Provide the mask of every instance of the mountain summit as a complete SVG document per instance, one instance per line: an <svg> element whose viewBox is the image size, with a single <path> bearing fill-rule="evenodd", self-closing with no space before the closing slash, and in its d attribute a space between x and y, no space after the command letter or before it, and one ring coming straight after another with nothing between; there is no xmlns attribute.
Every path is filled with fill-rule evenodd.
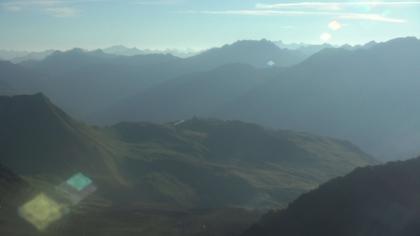
<svg viewBox="0 0 420 236"><path fill-rule="evenodd" d="M235 42L235 43L218 48L211 49L189 59L195 63L200 64L206 64L221 65L233 63L240 63L252 65L256 67L268 67L268 62L272 62L278 66L289 66L294 65L302 61L306 56L297 50L282 49L272 42L264 39L259 41L251 40L244 40Z"/></svg>
<svg viewBox="0 0 420 236"><path fill-rule="evenodd" d="M88 127L74 120L65 113L52 104L49 99L42 94L26 95L10 97L0 97L0 140L1 146L0 150L1 162L15 171L20 174L24 174L31 175L43 173L58 174L63 175L65 172L68 176L73 172L80 170L84 170L90 173L97 172L109 173L109 166L105 163L112 160L105 158L104 151L92 138Z"/></svg>

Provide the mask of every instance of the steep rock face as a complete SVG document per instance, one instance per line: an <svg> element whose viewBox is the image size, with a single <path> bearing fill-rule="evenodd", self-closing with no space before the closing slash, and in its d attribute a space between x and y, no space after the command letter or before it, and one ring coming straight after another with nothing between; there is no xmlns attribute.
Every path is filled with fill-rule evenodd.
<svg viewBox="0 0 420 236"><path fill-rule="evenodd" d="M265 236L280 235L303 236L339 235L344 236L358 235L363 236L414 236L420 233L418 222L420 218L420 204L418 200L420 196L420 158L402 162L392 162L384 165L357 169L345 177L335 179L321 186L315 190L303 195L289 205L287 209L271 213L263 217L261 221L246 232L243 236Z"/></svg>

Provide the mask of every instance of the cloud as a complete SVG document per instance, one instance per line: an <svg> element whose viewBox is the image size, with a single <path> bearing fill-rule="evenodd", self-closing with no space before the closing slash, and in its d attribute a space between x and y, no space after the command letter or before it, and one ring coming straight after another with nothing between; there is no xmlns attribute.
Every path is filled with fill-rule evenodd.
<svg viewBox="0 0 420 236"><path fill-rule="evenodd" d="M268 4L264 4L260 3L256 4L254 8L249 9L229 10L205 11L191 11L188 13L193 13L219 15L232 15L255 16L328 16L336 19L328 26L334 31L342 29L342 25L337 21L338 19L347 20L369 21L399 24L408 22L405 19L392 17L381 13L384 13L383 9L377 10L378 7L386 8L397 7L420 7L420 1L366 1L334 2L323 2L317 1L308 2L292 2Z"/></svg>
<svg viewBox="0 0 420 236"><path fill-rule="evenodd" d="M73 1L55 0L14 0L0 3L0 8L1 8L7 11L14 12L19 12L25 10L32 10L41 11L51 16L58 17L72 17L78 15L78 9L69 4L74 3L82 2L77 0ZM87 0L88 2L93 0Z"/></svg>
<svg viewBox="0 0 420 236"><path fill-rule="evenodd" d="M49 13L51 15L57 17L72 17L77 15L79 11L74 8L70 7L51 7L49 8L45 8L45 11Z"/></svg>
<svg viewBox="0 0 420 236"><path fill-rule="evenodd" d="M190 11L187 13L193 13L215 15L242 15L247 16L245 15L254 16L276 16L287 15L291 16L302 15L306 15L306 12L300 11L287 11L267 10L262 11L260 10L223 10L219 11Z"/></svg>
<svg viewBox="0 0 420 236"><path fill-rule="evenodd" d="M110 3L114 4L119 3L125 3L137 5L173 5L184 2L184 0L125 0L121 1L111 0L4 0L6 1L0 0L0 9L11 12L20 12L26 10L32 10L41 11L51 16L56 17L73 17L78 15L80 11L79 9L79 5L93 3Z"/></svg>
<svg viewBox="0 0 420 236"><path fill-rule="evenodd" d="M256 4L256 8L259 9L281 9L285 10L290 9L302 9L323 10L340 10L340 7L336 4L332 3L314 2L297 2L293 3L287 3L267 4L262 4L260 3Z"/></svg>
<svg viewBox="0 0 420 236"><path fill-rule="evenodd" d="M18 12L22 10L22 7L20 6L14 5L2 4L2 8L8 11L13 12Z"/></svg>
<svg viewBox="0 0 420 236"><path fill-rule="evenodd" d="M177 4L182 2L182 0L140 0L133 2L133 4L140 5L172 5Z"/></svg>
<svg viewBox="0 0 420 236"><path fill-rule="evenodd" d="M352 20L360 20L375 21L379 22L396 23L406 23L407 21L403 19L393 18L391 18L376 14L363 14L353 13L349 13L341 15L337 16L341 19Z"/></svg>
<svg viewBox="0 0 420 236"><path fill-rule="evenodd" d="M189 11L189 13L201 14L222 15L232 15L255 16L329 16L341 19L352 20L374 21L378 22L395 23L404 23L407 21L404 19L386 17L379 14L359 13L347 12L311 11L293 11L271 10L260 10L257 9L253 10L235 10L213 11Z"/></svg>
<svg viewBox="0 0 420 236"><path fill-rule="evenodd" d="M286 3L264 4L259 3L255 5L257 9L297 9L316 10L339 11L347 8L362 7L401 7L420 6L420 1L359 1L357 2L300 2Z"/></svg>

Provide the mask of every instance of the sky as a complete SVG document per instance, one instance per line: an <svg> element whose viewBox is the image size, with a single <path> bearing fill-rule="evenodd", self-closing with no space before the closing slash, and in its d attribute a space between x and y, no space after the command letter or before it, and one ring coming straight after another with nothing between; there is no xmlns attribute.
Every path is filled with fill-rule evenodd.
<svg viewBox="0 0 420 236"><path fill-rule="evenodd" d="M326 1L243 0L0 0L0 49L38 51L48 49L64 50L76 47L88 49L102 48L117 45L147 49L189 49L200 50L244 39L266 39L276 41L280 40L287 43L300 43L317 44L321 43L342 44L360 44L372 41L385 41L397 37L414 36L420 38L420 0L405 1L379 0Z"/></svg>

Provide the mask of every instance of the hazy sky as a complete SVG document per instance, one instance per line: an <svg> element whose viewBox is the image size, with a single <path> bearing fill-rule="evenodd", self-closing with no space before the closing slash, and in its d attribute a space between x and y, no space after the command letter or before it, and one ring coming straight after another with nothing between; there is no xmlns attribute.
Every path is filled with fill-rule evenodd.
<svg viewBox="0 0 420 236"><path fill-rule="evenodd" d="M391 38L403 36L420 36L420 0L407 1L324 1L239 0L0 0L0 49L18 49L39 50L52 48L57 49L66 49L76 47L91 49L120 44L142 48L189 48L200 49L232 42L241 39L257 39L282 40L286 42L297 42L314 43L329 42L335 44L351 43L350 44L362 43L372 40L383 41Z"/></svg>

